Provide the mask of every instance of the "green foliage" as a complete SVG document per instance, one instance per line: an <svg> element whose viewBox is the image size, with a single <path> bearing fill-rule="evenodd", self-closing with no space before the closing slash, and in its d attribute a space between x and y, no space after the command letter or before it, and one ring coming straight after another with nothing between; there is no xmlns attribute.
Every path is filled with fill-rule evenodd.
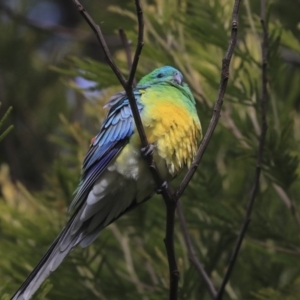
<svg viewBox="0 0 300 300"><path fill-rule="evenodd" d="M295 24L288 14L278 15L278 10L283 4L278 0L269 8L268 89L268 128L261 182L250 225L233 273L223 299L291 300L298 299L300 271L298 267L300 240L299 235L300 217L299 213L300 185L299 181L300 73L298 56L300 45ZM0 202L0 299L8 299L36 264L65 223L67 207L71 200L80 175L80 166L91 137L96 134L105 113L101 108L110 96L121 89L108 66L89 58L80 59L72 55L51 69L60 74L64 85L58 85L53 76L51 84L40 81L34 92L24 86L22 97L25 103L29 103L31 92L55 96L65 88L75 90L80 108L74 112L61 103L62 95L46 103L55 106L56 117L51 117L47 138L59 152L43 174L44 184L38 189L33 189L11 179L6 164L0 170L0 183L3 189ZM238 42L231 66L229 81L221 118L199 169L182 198L182 203L196 252L216 287L220 286L242 221L253 184L260 127L261 67L260 45L262 32L259 17L259 1L244 1L240 17ZM152 200L126 215L106 229L95 243L86 249L75 249L61 266L43 285L35 299L165 299L168 288L168 266L164 247L165 209L160 196L155 196ZM204 132L208 126L217 94L222 58L227 48L230 32L232 0L194 0L178 1L162 0L158 1L142 1L145 18L145 44L136 78L158 66L169 64L177 67L182 71L195 96ZM176 224L176 253L181 274L179 299L210 299L202 279L190 263L181 230ZM75 86L73 77L79 75L95 81L102 90L98 99L83 101L85 93ZM121 17L135 23L134 4L110 6L109 11L115 14L115 25ZM126 58L123 50L119 49L114 56L126 75ZM136 44L136 29L126 33ZM37 124L42 124L45 116L42 112ZM35 102L32 109L43 112ZM38 78L40 73L35 69L33 77ZM179 177L173 184L175 188L180 181ZM93 9L92 16L101 12ZM295 10L291 4L287 11ZM28 69L34 65L28 62ZM35 66L40 62L35 58Z"/></svg>

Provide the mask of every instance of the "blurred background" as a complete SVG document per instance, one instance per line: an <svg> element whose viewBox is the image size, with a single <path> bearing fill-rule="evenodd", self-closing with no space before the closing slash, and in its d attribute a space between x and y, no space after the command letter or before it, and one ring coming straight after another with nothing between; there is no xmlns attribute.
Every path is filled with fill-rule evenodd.
<svg viewBox="0 0 300 300"><path fill-rule="evenodd" d="M0 87L1 117L12 106L12 110L1 127L1 133L11 125L15 126L0 143L0 300L9 299L38 261L64 225L67 218L66 212L79 179L81 163L91 138L96 134L106 113L102 106L121 87L110 69L104 62L104 56L94 34L81 17L71 0L61 1L56 0L40 1L0 0ZM251 223L223 299L298 300L300 293L300 270L299 265L300 247L299 184L300 130L300 0L273 1L268 1L268 94L268 129L260 191L254 209ZM182 198L183 207L197 254L216 287L220 286L235 241L240 228L253 183L260 122L259 100L261 96L261 48L260 0L243 0L241 8L238 41L231 67L230 76L221 119L196 175ZM98 240L88 249L75 249L62 265L43 285L34 299L165 299L168 291L168 266L163 242L165 221L164 202L156 195L152 200L119 220L103 232ZM229 41L233 0L141 0L145 18L145 43L137 73L137 79L154 68L164 65L173 65L182 71L195 96L204 132L208 126L217 94L222 59ZM134 49L137 38L137 25L134 2L130 0L81 1L100 27L119 67L128 75L126 57L118 32L119 27L125 29ZM181 274L179 299L211 299L202 280L190 263L180 228L176 224L176 253Z"/></svg>

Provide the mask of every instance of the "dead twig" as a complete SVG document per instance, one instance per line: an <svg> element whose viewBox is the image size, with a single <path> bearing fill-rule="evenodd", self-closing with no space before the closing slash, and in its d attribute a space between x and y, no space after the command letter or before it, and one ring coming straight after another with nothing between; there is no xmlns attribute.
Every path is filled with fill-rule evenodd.
<svg viewBox="0 0 300 300"><path fill-rule="evenodd" d="M129 73L132 67L132 63L131 48L131 43L128 41L127 36L125 32L121 27L119 30L119 35L122 42L122 44L126 54L126 59ZM134 78L133 82L133 86L136 86L136 81Z"/></svg>

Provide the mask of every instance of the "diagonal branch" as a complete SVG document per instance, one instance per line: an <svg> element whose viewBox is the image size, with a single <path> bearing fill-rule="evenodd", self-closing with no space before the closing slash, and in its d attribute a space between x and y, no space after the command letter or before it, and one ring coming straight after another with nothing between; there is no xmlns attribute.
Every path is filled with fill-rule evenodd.
<svg viewBox="0 0 300 300"><path fill-rule="evenodd" d="M128 86L132 86L132 85L138 64L140 55L144 44L144 25L143 14L139 0L135 0L137 18L138 20L138 42L134 56L133 62L131 66L130 72L128 80Z"/></svg>
<svg viewBox="0 0 300 300"><path fill-rule="evenodd" d="M78 10L83 17L94 32L104 52L105 56L105 58L107 62L117 77L124 89L126 88L126 80L114 62L106 42L103 35L100 27L96 24L92 18L78 0L73 0Z"/></svg>
<svg viewBox="0 0 300 300"><path fill-rule="evenodd" d="M125 29L120 28L119 31L119 35L122 42L123 47L125 51L127 64L129 72L130 72L132 64L131 49L131 43L132 42L128 41L126 33L124 30ZM133 82L133 86L136 86L136 81L134 78Z"/></svg>
<svg viewBox="0 0 300 300"><path fill-rule="evenodd" d="M149 146L144 129L142 123L139 112L133 92L132 86L138 63L140 54L142 50L143 44L143 16L139 0L135 0L139 27L138 42L134 58L134 61L131 68L128 81L126 80L117 66L113 60L113 59L102 32L100 26L96 24L92 18L78 0L73 0L78 10L83 17L94 32L104 52L106 61L109 65L115 74L119 81L123 87L128 97L135 122L143 147L145 148Z"/></svg>
<svg viewBox="0 0 300 300"><path fill-rule="evenodd" d="M227 283L229 279L235 263L245 234L249 224L251 220L250 218L255 199L258 193L260 176L263 162L263 154L266 136L267 128L267 121L266 117L267 113L267 100L268 96L267 89L267 85L268 81L267 76L267 67L268 45L268 32L266 23L266 0L261 0L261 21L263 32L263 39L261 47L262 55L262 93L260 101L261 119L261 133L260 133L256 167L254 183L251 194L248 204L244 220L231 257L228 268L226 272L217 297L216 300L221 300Z"/></svg>
<svg viewBox="0 0 300 300"><path fill-rule="evenodd" d="M217 100L214 109L213 115L208 128L196 155L196 156L191 166L180 185L176 193L175 198L178 201L178 200L188 185L197 169L205 151L208 145L219 120L224 97L229 76L229 67L237 39L238 21L238 14L241 0L235 0L232 15L231 37L227 51L222 63L222 69ZM183 234L188 251L190 260L202 278L213 300L217 298L217 292L211 280L196 255L186 224L185 218L179 202L177 202L179 221L182 228Z"/></svg>
<svg viewBox="0 0 300 300"><path fill-rule="evenodd" d="M229 76L229 68L231 60L237 40L238 22L238 16L240 4L241 0L235 0L232 16L231 32L231 36L228 48L225 56L222 61L222 66L221 77L219 87L217 100L214 109L213 115L210 122L209 126L203 139L198 150L194 160L190 168L186 174L179 187L176 193L176 199L179 199L191 180L197 169L205 151L208 145L220 118L221 109L227 85Z"/></svg>

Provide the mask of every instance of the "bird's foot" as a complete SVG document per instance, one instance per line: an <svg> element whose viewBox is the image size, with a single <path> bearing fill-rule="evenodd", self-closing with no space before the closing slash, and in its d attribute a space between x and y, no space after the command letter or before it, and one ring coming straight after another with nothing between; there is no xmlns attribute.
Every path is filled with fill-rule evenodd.
<svg viewBox="0 0 300 300"><path fill-rule="evenodd" d="M141 148L141 152L143 157L146 158L153 155L154 147L154 145L150 144L148 146Z"/></svg>
<svg viewBox="0 0 300 300"><path fill-rule="evenodd" d="M164 181L159 188L156 189L156 193L158 194L162 194L164 190L165 191L168 187L168 185L167 181Z"/></svg>

